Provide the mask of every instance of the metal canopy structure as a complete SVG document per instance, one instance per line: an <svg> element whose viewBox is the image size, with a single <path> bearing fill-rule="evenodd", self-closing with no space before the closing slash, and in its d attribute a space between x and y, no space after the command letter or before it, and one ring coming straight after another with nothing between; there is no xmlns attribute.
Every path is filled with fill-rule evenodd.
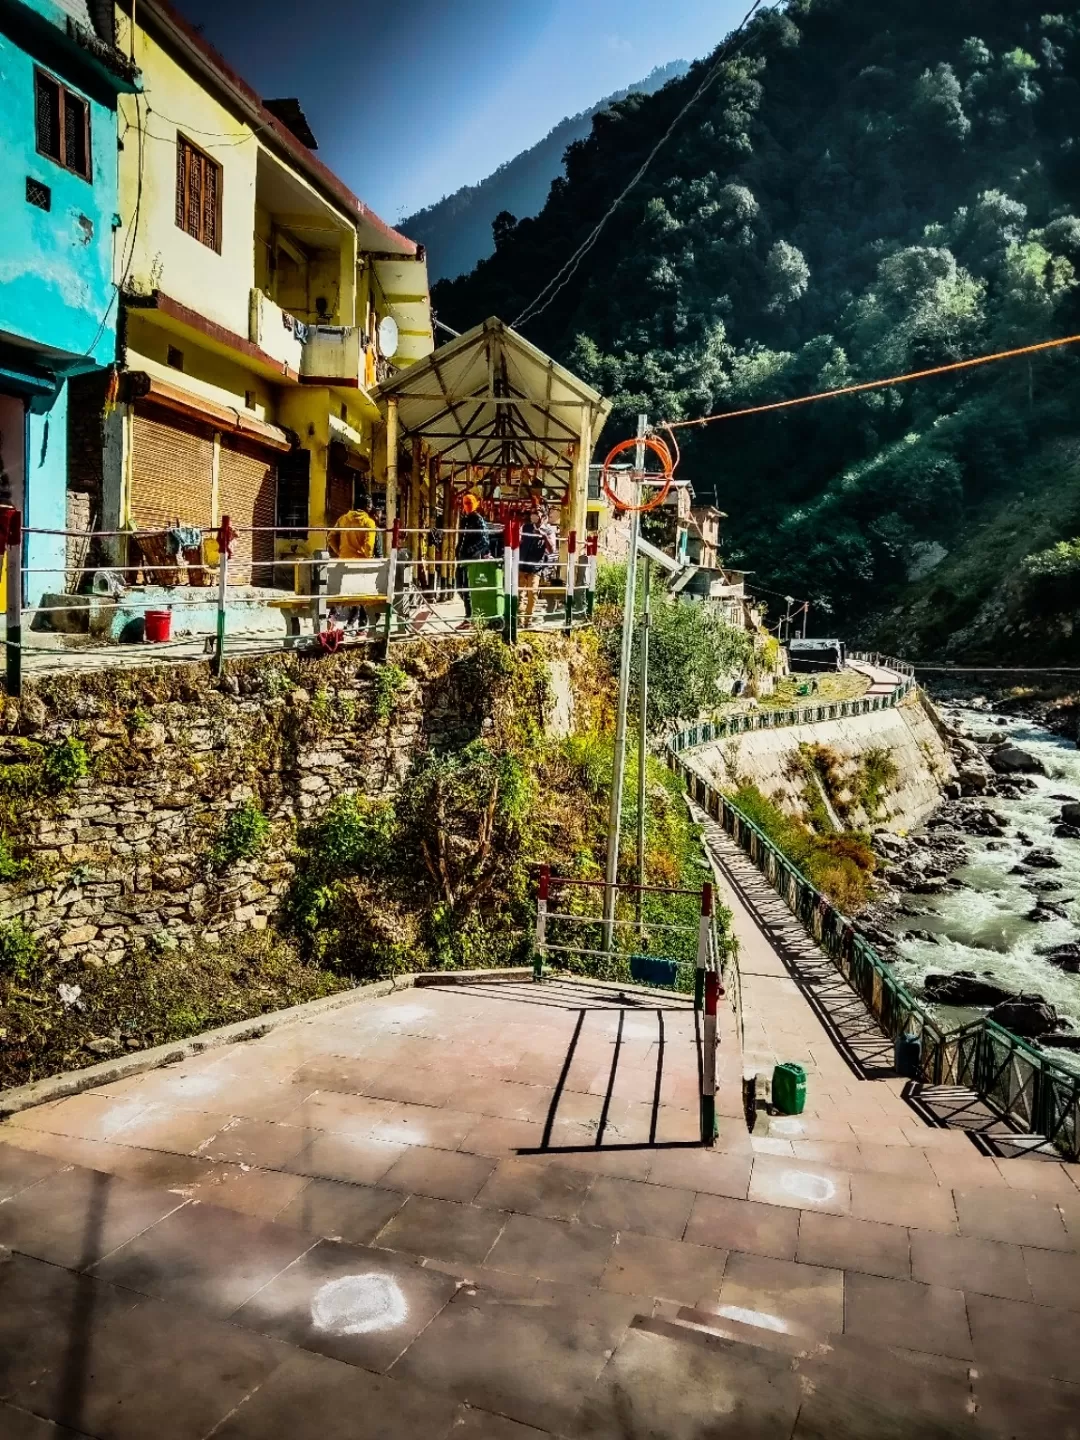
<svg viewBox="0 0 1080 1440"><path fill-rule="evenodd" d="M499 319L489 319L382 384L373 395L388 423L393 410L401 439L419 438L429 454L442 462L444 475L460 475L463 483L498 482L504 490L527 481L571 502L571 523L579 528L583 519L589 460L593 444L612 404Z"/></svg>

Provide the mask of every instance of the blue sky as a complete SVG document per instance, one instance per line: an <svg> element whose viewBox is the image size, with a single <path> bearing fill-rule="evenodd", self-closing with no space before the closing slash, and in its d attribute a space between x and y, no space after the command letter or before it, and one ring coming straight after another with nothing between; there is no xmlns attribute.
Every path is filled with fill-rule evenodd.
<svg viewBox="0 0 1080 1440"><path fill-rule="evenodd" d="M261 0L253 26L251 0L175 0L182 11L254 87L266 96L298 96L320 143L319 155L366 201L391 222L484 175L543 136L558 120L645 76L654 66L707 54L740 19L747 0L412 0L394 4L372 0Z"/></svg>

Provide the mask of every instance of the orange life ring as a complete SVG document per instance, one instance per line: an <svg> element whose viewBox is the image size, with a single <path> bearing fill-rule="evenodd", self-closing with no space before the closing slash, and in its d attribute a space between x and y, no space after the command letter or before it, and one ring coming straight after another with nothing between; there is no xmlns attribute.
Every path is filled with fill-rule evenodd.
<svg viewBox="0 0 1080 1440"><path fill-rule="evenodd" d="M642 440L632 438L619 443L610 452L604 462L601 472L601 486L605 495L616 509L627 512L647 513L663 504L671 490L674 474L674 462L668 446L656 436L647 436ZM625 504L611 488L609 481L610 468L617 456L635 448L640 444L659 459L663 467L662 475L655 478L664 480L662 487L651 500L643 504L633 505Z"/></svg>

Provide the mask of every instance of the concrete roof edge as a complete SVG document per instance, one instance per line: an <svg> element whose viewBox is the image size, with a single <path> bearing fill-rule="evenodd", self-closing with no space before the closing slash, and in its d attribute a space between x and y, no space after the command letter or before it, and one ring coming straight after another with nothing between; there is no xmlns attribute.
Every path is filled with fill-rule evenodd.
<svg viewBox="0 0 1080 1440"><path fill-rule="evenodd" d="M350 218L372 225L391 249L405 258L415 256L419 248L418 244L394 229L353 193L344 182L297 139L265 106L259 95L167 0L141 0L136 13L137 21L154 21L177 46L191 56L228 96L252 117L257 128L272 136L273 140L312 182L347 212ZM131 9L131 0L119 0L125 9Z"/></svg>

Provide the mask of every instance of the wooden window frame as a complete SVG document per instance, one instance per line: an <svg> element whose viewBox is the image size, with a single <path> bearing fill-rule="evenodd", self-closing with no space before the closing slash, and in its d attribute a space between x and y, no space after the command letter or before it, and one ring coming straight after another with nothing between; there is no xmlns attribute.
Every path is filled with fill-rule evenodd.
<svg viewBox="0 0 1080 1440"><path fill-rule="evenodd" d="M93 184L93 159L91 137L91 108L89 99L72 89L43 67L34 66L34 120L36 152L46 159L89 183ZM38 123L38 90L39 80L44 80L57 87L59 93L58 138L59 155L53 155L42 148ZM66 105L69 97L75 100L84 108L84 140L86 169L82 170L69 163L67 153Z"/></svg>
<svg viewBox="0 0 1080 1440"><path fill-rule="evenodd" d="M176 187L175 198L175 221L177 228L218 255L222 254L222 217L223 165L181 132L177 131ZM202 198L204 181L200 186L199 212L195 230L189 225L191 196L185 153L195 156L204 167L211 167L216 174L216 186L212 219L213 234L208 234L206 208Z"/></svg>

